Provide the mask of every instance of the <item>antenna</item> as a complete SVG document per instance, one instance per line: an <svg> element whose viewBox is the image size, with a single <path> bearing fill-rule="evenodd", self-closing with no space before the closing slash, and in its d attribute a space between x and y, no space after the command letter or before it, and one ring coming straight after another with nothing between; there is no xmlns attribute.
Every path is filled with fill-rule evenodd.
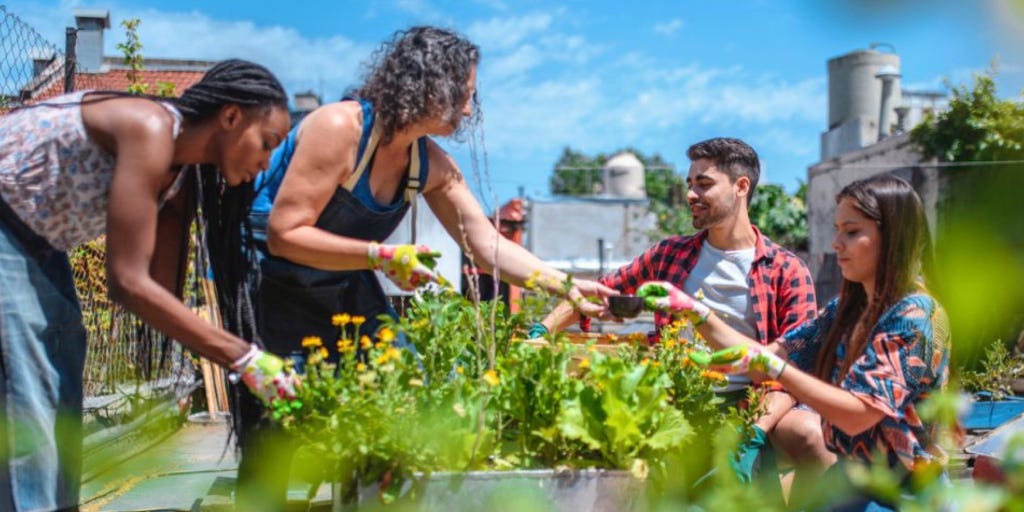
<svg viewBox="0 0 1024 512"><path fill-rule="evenodd" d="M869 49L875 50L881 48L887 48L890 53L894 53L896 52L895 48L892 44L884 42L871 42L869 45Z"/></svg>

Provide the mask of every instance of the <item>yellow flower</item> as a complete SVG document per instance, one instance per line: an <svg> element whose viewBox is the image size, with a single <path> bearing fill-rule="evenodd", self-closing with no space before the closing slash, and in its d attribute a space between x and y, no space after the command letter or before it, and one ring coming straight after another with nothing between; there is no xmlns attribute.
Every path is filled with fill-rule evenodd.
<svg viewBox="0 0 1024 512"><path fill-rule="evenodd" d="M358 363L356 366L357 373L358 372L362 372L366 370L367 368L366 364L362 363Z"/></svg>
<svg viewBox="0 0 1024 512"><path fill-rule="evenodd" d="M462 375L465 373L465 369L461 366L457 366L456 371L457 374Z"/></svg>
<svg viewBox="0 0 1024 512"><path fill-rule="evenodd" d="M340 352L345 352L352 348L354 344L352 339L342 339L337 342L337 350Z"/></svg>
<svg viewBox="0 0 1024 512"><path fill-rule="evenodd" d="M365 316L361 316L357 315L358 316L353 316L351 319L352 323L357 327L362 325L366 320Z"/></svg>
<svg viewBox="0 0 1024 512"><path fill-rule="evenodd" d="M424 383L421 379L413 378L409 380L408 384L413 387L422 387Z"/></svg>
<svg viewBox="0 0 1024 512"><path fill-rule="evenodd" d="M387 343L391 343L395 339L395 335L394 331L387 327L383 327L377 334L377 338L382 342Z"/></svg>
<svg viewBox="0 0 1024 512"><path fill-rule="evenodd" d="M589 368L591 364L589 359L583 359L579 364L579 368L581 369L585 369Z"/></svg>
<svg viewBox="0 0 1024 512"><path fill-rule="evenodd" d="M363 349L368 349L372 346L372 342L368 335L362 335L360 338L360 347Z"/></svg>
<svg viewBox="0 0 1024 512"><path fill-rule="evenodd" d="M316 336L308 336L303 338L301 344L303 348L313 348L322 346L322 341L320 337Z"/></svg>
<svg viewBox="0 0 1024 512"><path fill-rule="evenodd" d="M384 349L387 345L385 343L381 342L377 342L377 343L373 345L375 349L380 350Z"/></svg>
<svg viewBox="0 0 1024 512"><path fill-rule="evenodd" d="M376 365L380 366L386 363L389 359L388 353L384 353L379 356L376 360Z"/></svg>
<svg viewBox="0 0 1024 512"><path fill-rule="evenodd" d="M332 324L336 326L342 326L346 325L350 322L351 318L349 314L346 313L342 314L336 314L332 316Z"/></svg>
<svg viewBox="0 0 1024 512"><path fill-rule="evenodd" d="M401 358L401 353L399 349L393 347L389 347L385 353L389 358L393 360L397 360Z"/></svg>
<svg viewBox="0 0 1024 512"><path fill-rule="evenodd" d="M500 384L500 379L497 374L495 370L491 369L492 370L487 370L484 374L482 378L488 385L492 386L496 386Z"/></svg>
<svg viewBox="0 0 1024 512"><path fill-rule="evenodd" d="M614 343L617 342L618 338L618 337L616 334L612 333L610 334L608 334L608 340L610 343Z"/></svg>
<svg viewBox="0 0 1024 512"><path fill-rule="evenodd" d="M321 356L321 357L325 358L329 357L329 353L327 349L326 348L321 346L318 351Z"/></svg>
<svg viewBox="0 0 1024 512"><path fill-rule="evenodd" d="M671 339L664 341L664 346L666 349L670 349L676 346L676 341L672 339Z"/></svg>
<svg viewBox="0 0 1024 512"><path fill-rule="evenodd" d="M652 364L653 367L660 367L661 364L660 361L654 361Z"/></svg>
<svg viewBox="0 0 1024 512"><path fill-rule="evenodd" d="M639 364L644 366L649 364L651 359L646 357L642 359Z"/></svg>

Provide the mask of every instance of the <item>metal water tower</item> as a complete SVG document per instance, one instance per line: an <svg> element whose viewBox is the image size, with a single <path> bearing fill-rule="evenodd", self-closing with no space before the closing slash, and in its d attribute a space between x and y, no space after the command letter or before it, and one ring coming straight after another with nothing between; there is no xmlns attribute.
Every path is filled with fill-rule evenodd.
<svg viewBox="0 0 1024 512"><path fill-rule="evenodd" d="M857 117L866 117L878 126L882 97L883 82L876 77L879 71L885 69L900 70L900 57L894 53L881 52L874 49L856 51L828 60L829 113L829 130ZM900 105L899 88L896 87L889 101L893 108ZM890 112L890 119L896 119L896 112Z"/></svg>
<svg viewBox="0 0 1024 512"><path fill-rule="evenodd" d="M645 177L645 171L643 163L633 154L629 152L621 152L609 158L602 169L605 192L608 196L621 198L640 199L646 198Z"/></svg>

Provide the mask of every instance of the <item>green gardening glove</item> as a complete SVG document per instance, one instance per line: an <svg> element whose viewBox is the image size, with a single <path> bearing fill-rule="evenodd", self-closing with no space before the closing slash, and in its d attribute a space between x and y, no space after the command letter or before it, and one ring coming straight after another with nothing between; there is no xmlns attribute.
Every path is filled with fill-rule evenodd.
<svg viewBox="0 0 1024 512"><path fill-rule="evenodd" d="M688 355L694 363L725 374L732 374L747 373L751 371L755 371L767 374L772 380L777 380L787 366L787 362L772 353L762 346L747 344L742 344L729 347L712 353L698 352L692 352Z"/></svg>
<svg viewBox="0 0 1024 512"><path fill-rule="evenodd" d="M636 291L637 296L643 297L645 305L648 309L664 311L676 316L683 316L687 317L696 324L700 324L707 320L710 310L708 306L696 300L666 281L651 281L643 284Z"/></svg>

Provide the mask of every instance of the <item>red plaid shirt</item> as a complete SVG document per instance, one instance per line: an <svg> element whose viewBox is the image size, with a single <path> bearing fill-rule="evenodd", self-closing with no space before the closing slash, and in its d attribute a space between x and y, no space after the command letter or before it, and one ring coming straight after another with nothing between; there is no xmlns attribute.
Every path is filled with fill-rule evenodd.
<svg viewBox="0 0 1024 512"><path fill-rule="evenodd" d="M755 317L757 340L764 345L774 341L787 331L814 317L816 313L816 299L811 275L804 262L791 252L779 246L763 235L754 227L756 236L755 257L748 276L749 298ZM677 236L666 238L623 267L601 278L599 282L631 295L645 281L668 281L681 289L697 262L702 245L708 235L706 230L691 236ZM655 326L658 333L671 319L666 313L655 312Z"/></svg>

